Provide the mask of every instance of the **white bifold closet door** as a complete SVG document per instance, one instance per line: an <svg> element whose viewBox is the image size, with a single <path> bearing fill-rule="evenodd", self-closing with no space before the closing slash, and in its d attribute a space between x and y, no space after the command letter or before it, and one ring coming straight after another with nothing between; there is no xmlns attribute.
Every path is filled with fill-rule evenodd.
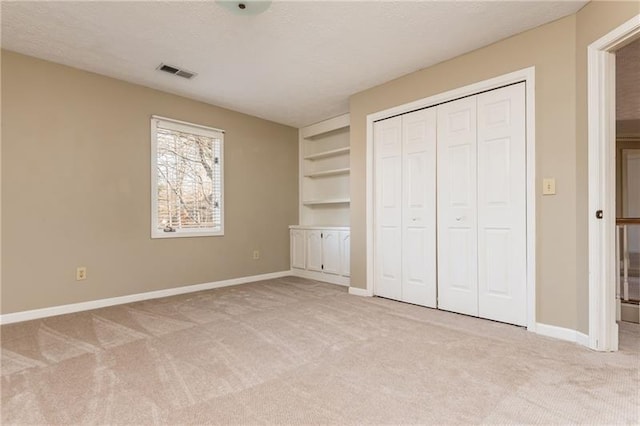
<svg viewBox="0 0 640 426"><path fill-rule="evenodd" d="M438 106L438 306L442 309L473 315L519 325L526 325L527 314L526 293L526 168L525 145L525 91L524 82Z"/></svg>
<svg viewBox="0 0 640 426"><path fill-rule="evenodd" d="M436 108L429 108L374 123L375 192L375 266L374 289L376 295L430 307L436 307L436 208L435 204L436 176Z"/></svg>
<svg viewBox="0 0 640 426"><path fill-rule="evenodd" d="M442 309L477 316L478 312L477 213L477 164L476 95L443 104L437 107L437 158L438 170L437 174L438 232L438 307Z"/></svg>

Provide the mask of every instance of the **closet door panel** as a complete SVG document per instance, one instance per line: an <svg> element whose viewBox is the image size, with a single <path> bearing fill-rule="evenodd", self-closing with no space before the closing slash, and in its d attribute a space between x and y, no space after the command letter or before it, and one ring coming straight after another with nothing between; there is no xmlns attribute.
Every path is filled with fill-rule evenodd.
<svg viewBox="0 0 640 426"><path fill-rule="evenodd" d="M526 325L526 179L525 116L525 91L524 82L478 95L478 272L479 316L518 325Z"/></svg>
<svg viewBox="0 0 640 426"><path fill-rule="evenodd" d="M402 170L403 174L402 225L402 301L432 307L436 306L436 177L436 114L435 107L402 115Z"/></svg>
<svg viewBox="0 0 640 426"><path fill-rule="evenodd" d="M478 316L477 245L477 156L476 95L440 105L437 109L437 168L438 232L438 308L471 315Z"/></svg>
<svg viewBox="0 0 640 426"><path fill-rule="evenodd" d="M402 200L402 117L395 117L374 123L374 135L375 213L375 237L374 248L375 252L374 293L380 296L400 300L402 293Z"/></svg>

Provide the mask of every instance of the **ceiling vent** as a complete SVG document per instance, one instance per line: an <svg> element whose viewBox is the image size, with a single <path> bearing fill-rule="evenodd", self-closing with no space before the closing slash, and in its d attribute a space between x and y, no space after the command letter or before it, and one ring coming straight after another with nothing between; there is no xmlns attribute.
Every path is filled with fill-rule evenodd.
<svg viewBox="0 0 640 426"><path fill-rule="evenodd" d="M183 78L190 79L197 75L196 73L189 71L173 66L161 63L157 68L157 70L163 71Z"/></svg>

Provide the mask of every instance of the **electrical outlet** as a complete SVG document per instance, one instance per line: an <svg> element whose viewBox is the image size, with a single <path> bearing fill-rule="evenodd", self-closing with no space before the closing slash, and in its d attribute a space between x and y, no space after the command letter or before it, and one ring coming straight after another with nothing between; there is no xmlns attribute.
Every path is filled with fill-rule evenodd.
<svg viewBox="0 0 640 426"><path fill-rule="evenodd" d="M260 251L258 250L254 250L253 253L253 260L259 260L260 258Z"/></svg>
<svg viewBox="0 0 640 426"><path fill-rule="evenodd" d="M87 268L85 267L77 267L76 272L76 279L77 281L84 280L87 278Z"/></svg>

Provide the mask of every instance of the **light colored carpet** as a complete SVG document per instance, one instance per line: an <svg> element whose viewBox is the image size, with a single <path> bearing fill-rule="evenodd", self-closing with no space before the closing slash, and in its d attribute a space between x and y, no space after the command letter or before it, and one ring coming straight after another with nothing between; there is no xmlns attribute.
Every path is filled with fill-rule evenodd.
<svg viewBox="0 0 640 426"><path fill-rule="evenodd" d="M2 363L1 416L2 424L154 424L365 424L545 423L636 424L640 421L639 400L640 325L622 324L620 353L596 353L576 345L534 335L521 328L381 299L350 296L342 287L291 277L4 326L1 330Z"/></svg>

